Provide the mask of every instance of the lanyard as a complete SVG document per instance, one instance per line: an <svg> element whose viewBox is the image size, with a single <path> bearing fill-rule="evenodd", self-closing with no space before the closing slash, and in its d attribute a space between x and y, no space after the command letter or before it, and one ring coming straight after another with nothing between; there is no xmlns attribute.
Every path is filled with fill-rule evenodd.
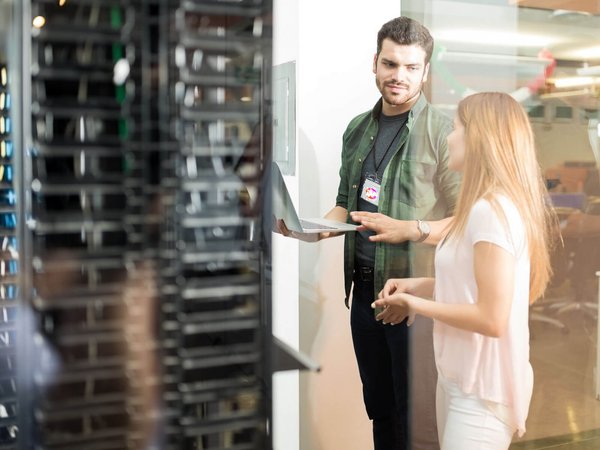
<svg viewBox="0 0 600 450"><path fill-rule="evenodd" d="M405 125L406 121L404 121L398 128L394 136L388 145L379 163L377 163L375 153L376 153L374 145L371 151L373 159L373 163L375 168L375 175L378 181L379 179L378 172L381 165L386 158L387 155L393 144L396 140L400 132Z"/></svg>

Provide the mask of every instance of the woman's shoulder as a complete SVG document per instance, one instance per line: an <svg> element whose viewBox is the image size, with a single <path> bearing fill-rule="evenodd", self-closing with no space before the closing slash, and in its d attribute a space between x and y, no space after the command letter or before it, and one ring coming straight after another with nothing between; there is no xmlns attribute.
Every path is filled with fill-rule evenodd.
<svg viewBox="0 0 600 450"><path fill-rule="evenodd" d="M467 232L474 240L489 240L501 244L501 246L516 254L523 245L525 236L525 230L521 215L514 201L505 195L497 194L491 197L482 198L476 201L472 209L467 228Z"/></svg>
<svg viewBox="0 0 600 450"><path fill-rule="evenodd" d="M478 222L482 219L489 218L491 214L494 214L495 212L490 198L480 198L475 201L470 211L469 216L470 221L474 221Z"/></svg>
<svg viewBox="0 0 600 450"><path fill-rule="evenodd" d="M508 219L520 216L518 209L514 201L513 201L507 196L503 194L491 194L476 200L471 210L472 215L488 217L491 215L493 216L497 216L499 212L498 208L500 208L504 214Z"/></svg>
<svg viewBox="0 0 600 450"><path fill-rule="evenodd" d="M513 234L522 235L523 221L516 204L509 197L499 194L478 199L474 204L469 215L467 228L471 231L486 229L499 231L503 230Z"/></svg>

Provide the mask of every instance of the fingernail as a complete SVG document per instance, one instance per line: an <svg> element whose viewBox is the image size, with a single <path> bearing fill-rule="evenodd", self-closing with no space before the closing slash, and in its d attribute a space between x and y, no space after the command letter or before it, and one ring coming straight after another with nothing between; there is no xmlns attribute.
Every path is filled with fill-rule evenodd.
<svg viewBox="0 0 600 450"><path fill-rule="evenodd" d="M371 305L372 309L375 309L376 307L375 303L374 301Z"/></svg>

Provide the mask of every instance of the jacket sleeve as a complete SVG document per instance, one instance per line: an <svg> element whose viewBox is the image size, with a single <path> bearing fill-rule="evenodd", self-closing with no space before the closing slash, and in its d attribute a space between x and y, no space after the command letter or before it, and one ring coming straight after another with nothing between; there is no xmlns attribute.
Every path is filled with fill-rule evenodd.
<svg viewBox="0 0 600 450"><path fill-rule="evenodd" d="M445 202L447 206L447 214L452 216L457 202L461 181L461 174L448 168L448 154L447 137L452 129L452 125L449 121L441 130L437 137L438 158L437 175L436 180L437 188Z"/></svg>
<svg viewBox="0 0 600 450"><path fill-rule="evenodd" d="M348 130L345 130L343 137L341 159L341 163L339 173L339 178L340 178L336 200L336 206L339 206L348 209L348 167L345 148L346 148L346 141Z"/></svg>

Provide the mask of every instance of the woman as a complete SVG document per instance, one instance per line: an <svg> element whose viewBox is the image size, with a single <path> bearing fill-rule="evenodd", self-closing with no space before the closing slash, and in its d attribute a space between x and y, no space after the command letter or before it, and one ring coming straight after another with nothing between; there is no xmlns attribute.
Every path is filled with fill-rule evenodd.
<svg viewBox="0 0 600 450"><path fill-rule="evenodd" d="M549 227L553 220L544 200L546 193L535 152L533 135L526 113L516 101L505 93L479 93L463 99L459 104L453 130L448 137L449 169L463 172L463 181L454 220L445 239L438 244L435 260L436 278L389 279L372 307L385 309L376 318L386 323L397 324L408 317L409 325L417 313L434 319L434 342L438 379L436 402L439 439L443 450L508 449L514 432L523 435L533 386L533 374L529 359L528 306L542 294L551 274L548 245Z"/></svg>

